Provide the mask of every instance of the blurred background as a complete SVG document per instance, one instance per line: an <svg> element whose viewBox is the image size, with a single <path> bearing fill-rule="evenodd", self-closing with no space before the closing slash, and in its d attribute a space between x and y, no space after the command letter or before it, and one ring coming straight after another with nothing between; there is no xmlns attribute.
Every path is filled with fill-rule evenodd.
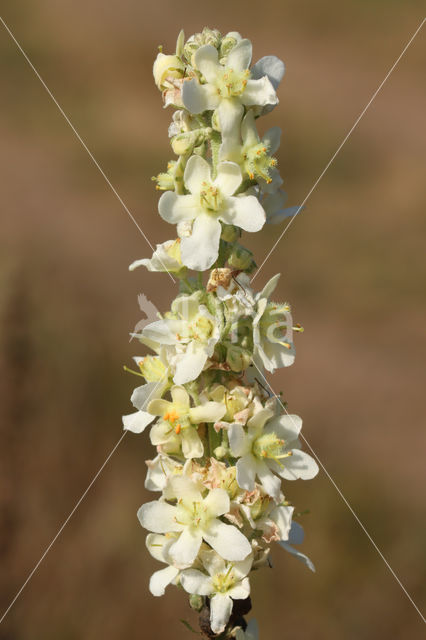
<svg viewBox="0 0 426 640"><path fill-rule="evenodd" d="M1 24L0 165L2 200L0 269L1 477L1 608L3 612L121 435L121 415L132 411L128 398L139 381L121 370L140 349L129 341L129 333L141 317L136 295L142 291L163 311L176 291L167 275L128 272L129 262L152 253ZM424 424L426 283L424 137L426 32L424 27L256 280L257 289L280 270L280 296L292 303L295 320L306 328L297 339L298 357L294 366L274 376L272 387L283 390L290 410L304 417L304 434L420 608L425 608L425 433ZM3 3L2 16L153 244L174 237L172 228L159 219L151 176L162 170L170 156L167 128L172 112L164 109L150 73L159 43L170 54L182 26L188 36L206 25L226 31L237 30L254 43L254 60L271 53L286 61L287 71L279 92L280 104L261 124L264 129L277 124L284 130L279 162L291 206L301 202L421 21L425 9L421 2L394 0L247 3L237 0L230 2L102 0L17 0ZM145 551L145 535L135 518L138 507L153 496L144 490L145 459L154 456L147 436L127 435L0 628L4 640L187 639L192 635L178 619L197 624L183 593L173 587L158 600L148 593L148 576L160 566ZM424 624L323 472L313 482L291 484L286 493L300 511L311 511L300 518L307 532L302 550L312 558L318 570L314 575L278 547L273 549L274 567L253 577L253 615L259 620L262 638L333 640L423 639ZM244 236L260 265L282 228L271 226L255 237Z"/></svg>

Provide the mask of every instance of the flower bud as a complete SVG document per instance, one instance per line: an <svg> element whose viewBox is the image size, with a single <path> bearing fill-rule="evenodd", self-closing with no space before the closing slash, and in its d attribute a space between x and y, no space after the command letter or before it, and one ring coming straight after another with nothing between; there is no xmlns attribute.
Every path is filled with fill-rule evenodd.
<svg viewBox="0 0 426 640"><path fill-rule="evenodd" d="M162 172L151 179L157 183L156 189L164 191L169 190L174 190L175 186L174 177L174 172L176 165L175 161L168 162L167 173Z"/></svg>
<svg viewBox="0 0 426 640"><path fill-rule="evenodd" d="M237 40L235 36L230 34L228 34L222 39L221 43L219 53L221 59L227 56L230 52L236 45L237 44Z"/></svg>
<svg viewBox="0 0 426 640"><path fill-rule="evenodd" d="M174 55L166 55L160 52L158 54L153 66L153 73L155 82L160 91L169 88L166 82L168 78L182 78L184 75L185 67L181 59Z"/></svg>
<svg viewBox="0 0 426 640"><path fill-rule="evenodd" d="M225 447L221 446L219 446L215 448L214 453L217 459L221 459L225 457L227 455L228 451Z"/></svg>
<svg viewBox="0 0 426 640"><path fill-rule="evenodd" d="M191 594L189 598L189 603L191 607L191 608L199 612L200 611L204 605L204 600L202 596L195 594Z"/></svg>
<svg viewBox="0 0 426 640"><path fill-rule="evenodd" d="M221 238L227 242L233 243L234 242L240 237L240 230L236 227L232 225L223 224L222 229Z"/></svg>
<svg viewBox="0 0 426 640"><path fill-rule="evenodd" d="M253 256L252 252L238 244L233 247L231 254L228 259L229 264L236 269L251 272L256 266Z"/></svg>
<svg viewBox="0 0 426 640"><path fill-rule="evenodd" d="M198 129L178 134L172 139L171 144L174 152L178 155L184 155L190 153L194 147L197 147L203 143L211 131L210 127L205 129Z"/></svg>
<svg viewBox="0 0 426 640"><path fill-rule="evenodd" d="M246 350L236 345L230 345L227 349L226 362L233 372L239 372L245 370L250 364L252 360L252 355Z"/></svg>

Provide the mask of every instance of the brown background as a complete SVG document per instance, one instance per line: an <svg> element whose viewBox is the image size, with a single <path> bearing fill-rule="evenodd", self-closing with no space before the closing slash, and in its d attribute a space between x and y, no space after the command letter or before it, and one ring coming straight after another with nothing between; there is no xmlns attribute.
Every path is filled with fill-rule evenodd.
<svg viewBox="0 0 426 640"><path fill-rule="evenodd" d="M5 31L0 25L1 81L0 108L0 170L2 194L0 274L1 462L1 606L4 610L121 435L121 413L130 412L129 395L138 381L121 370L138 348L128 342L128 333L140 318L136 295L142 291L163 310L175 293L168 276L126 271L132 260L152 253ZM284 391L290 410L304 417L304 433L421 609L425 605L425 522L425 287L424 86L425 26L259 276L256 287L281 270L280 296L293 302L295 319L304 325L295 366L274 376L273 387ZM281 125L284 139L278 158L291 205L300 203L423 17L422 3L409 1L225 2L106 0L17 0L3 4L2 15L153 244L173 237L173 229L158 218L151 176L161 170L170 156L166 129L172 112L164 111L150 72L158 43L171 53L180 27L189 35L207 24L223 31L238 30L254 42L254 60L270 52L286 60L287 73L279 94L282 102L261 126ZM135 511L153 495L144 491L145 459L153 455L147 436L127 436L2 625L0 637L8 640L190 638L179 617L195 622L182 593L171 587L164 598L155 599L146 591L149 574L159 566L148 556ZM307 536L303 548L318 566L315 576L277 547L273 551L275 568L253 578L254 612L261 626L261 638L360 640L423 638L424 624L324 474L312 482L292 484L286 493L302 511ZM247 239L260 263L278 235L277 226Z"/></svg>

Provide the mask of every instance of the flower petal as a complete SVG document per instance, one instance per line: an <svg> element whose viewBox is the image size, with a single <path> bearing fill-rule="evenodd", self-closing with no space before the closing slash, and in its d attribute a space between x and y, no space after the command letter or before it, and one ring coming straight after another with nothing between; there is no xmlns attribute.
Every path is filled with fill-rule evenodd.
<svg viewBox="0 0 426 640"><path fill-rule="evenodd" d="M255 123L255 116L253 110L249 110L243 119L241 127L241 132L243 143L246 147L256 146L260 141L257 131Z"/></svg>
<svg viewBox="0 0 426 640"><path fill-rule="evenodd" d="M184 384L193 380L196 379L203 369L207 359L207 353L201 348L197 348L197 345L192 341L188 346L184 354L183 354L177 358L175 374L173 379L176 384Z"/></svg>
<svg viewBox="0 0 426 640"><path fill-rule="evenodd" d="M239 459L236 466L237 471L236 476L238 486L248 491L253 491L255 486L256 468L255 458L251 455L246 455Z"/></svg>
<svg viewBox="0 0 426 640"><path fill-rule="evenodd" d="M203 456L204 452L204 447L199 435L196 429L192 427L189 427L182 430L182 451L185 458L188 459L199 458Z"/></svg>
<svg viewBox="0 0 426 640"><path fill-rule="evenodd" d="M302 419L297 414L286 414L274 418L267 424L267 431L274 432L276 433L278 437L284 440L286 444L290 443L297 439L302 427Z"/></svg>
<svg viewBox="0 0 426 640"><path fill-rule="evenodd" d="M150 382L144 385L142 385L134 389L131 398L132 403L135 408L141 411L147 411L148 403L161 394L162 388L164 384L165 380L161 380L154 382Z"/></svg>
<svg viewBox="0 0 426 640"><path fill-rule="evenodd" d="M197 155L193 155L189 159L184 172L184 183L188 190L193 194L199 194L202 188L202 183L204 182L211 183L211 168L208 162L203 158Z"/></svg>
<svg viewBox="0 0 426 640"><path fill-rule="evenodd" d="M265 76L268 77L274 89L277 89L285 73L285 66L283 62L275 56L265 56L255 63L251 70L251 75L253 79L259 79Z"/></svg>
<svg viewBox="0 0 426 640"><path fill-rule="evenodd" d="M277 127L273 127L266 132L262 139L268 146L268 152L271 156L279 149L282 132L281 128L276 126Z"/></svg>
<svg viewBox="0 0 426 640"><path fill-rule="evenodd" d="M218 164L217 171L217 177L214 182L215 184L225 196L232 196L242 183L242 175L240 167L235 162L223 161Z"/></svg>
<svg viewBox="0 0 426 640"><path fill-rule="evenodd" d="M146 529L155 533L166 533L174 531L180 531L183 527L177 523L175 519L176 513L176 508L164 502L152 501L141 506L137 513L137 516L142 526Z"/></svg>
<svg viewBox="0 0 426 640"><path fill-rule="evenodd" d="M170 556L178 567L183 568L188 567L192 565L198 553L202 540L202 535L201 531L185 527L178 539L170 548L169 553Z"/></svg>
<svg viewBox="0 0 426 640"><path fill-rule="evenodd" d="M219 63L218 58L218 51L213 45L203 45L194 53L194 60L195 66L202 74L208 83L214 83L217 78L218 74L223 68Z"/></svg>
<svg viewBox="0 0 426 640"><path fill-rule="evenodd" d="M313 572L315 572L315 567L312 561L304 554L292 547L291 545L284 541L279 541L279 545L292 555L296 557L301 561Z"/></svg>
<svg viewBox="0 0 426 640"><path fill-rule="evenodd" d="M227 493L224 489L216 488L212 489L204 500L204 505L207 509L210 514L215 517L220 516L230 511L230 501L229 497Z"/></svg>
<svg viewBox="0 0 426 640"><path fill-rule="evenodd" d="M247 539L235 526L225 524L215 518L211 522L207 531L204 531L203 536L204 540L218 553L226 560L243 560L251 551L251 545Z"/></svg>
<svg viewBox="0 0 426 640"><path fill-rule="evenodd" d="M232 598L225 594L217 593L210 599L210 623L212 631L217 634L221 633L224 629L229 620L233 606Z"/></svg>
<svg viewBox="0 0 426 640"><path fill-rule="evenodd" d="M284 468L279 471L279 475L283 478L289 480L294 480L299 479L308 480L313 478L317 475L319 468L315 460L307 453L298 449L293 449L291 457L286 458L284 462Z"/></svg>
<svg viewBox="0 0 426 640"><path fill-rule="evenodd" d="M149 584L149 589L153 596L160 596L164 595L166 587L175 579L180 570L172 566L169 566L161 570L157 571L151 576Z"/></svg>
<svg viewBox="0 0 426 640"><path fill-rule="evenodd" d="M192 230L192 234L188 237L181 238L181 256L183 264L191 269L199 271L204 271L211 267L218 257L219 241L221 233L221 225L217 218L206 213L202 213L195 219Z"/></svg>
<svg viewBox="0 0 426 640"><path fill-rule="evenodd" d="M241 425L237 423L230 424L228 431L229 441L232 454L235 457L239 457L244 456L250 452L251 448L251 443L245 431Z"/></svg>
<svg viewBox="0 0 426 640"><path fill-rule="evenodd" d="M276 287L278 283L281 274L279 273L273 276L264 287L262 291L259 295L259 299L265 298L269 298L272 294Z"/></svg>
<svg viewBox="0 0 426 640"><path fill-rule="evenodd" d="M147 412L143 411L138 411L134 413L122 416L123 428L134 433L142 433L146 427L155 419L155 416Z"/></svg>
<svg viewBox="0 0 426 640"><path fill-rule="evenodd" d="M280 497L281 486L281 482L279 478L271 471L266 463L262 460L258 460L256 467L257 474L265 491L276 500L278 501Z"/></svg>
<svg viewBox="0 0 426 640"><path fill-rule="evenodd" d="M198 209L199 209L197 200L192 194L186 195L179 195L172 191L166 191L161 195L158 205L158 210L161 217L166 221L173 224L188 220L192 220L196 217Z"/></svg>
<svg viewBox="0 0 426 640"><path fill-rule="evenodd" d="M179 408L188 410L190 404L189 399L189 395L184 387L178 385L171 388L171 394L173 403L179 406Z"/></svg>
<svg viewBox="0 0 426 640"><path fill-rule="evenodd" d="M241 98L242 103L247 106L257 106L274 105L278 103L278 99L276 95L275 90L268 77L264 76L263 78L256 80L250 79L247 83L245 90Z"/></svg>
<svg viewBox="0 0 426 640"><path fill-rule="evenodd" d="M226 215L222 215L222 219L227 223L237 226L248 232L255 232L260 230L263 226L266 220L265 212L257 197L252 195L246 196L242 195L237 197L230 197L227 199L228 207Z"/></svg>
<svg viewBox="0 0 426 640"><path fill-rule="evenodd" d="M230 52L227 57L226 66L231 68L235 71L243 71L248 68L251 62L252 56L252 43L247 39L241 39L238 43Z"/></svg>
<svg viewBox="0 0 426 640"><path fill-rule="evenodd" d="M226 407L223 403L210 401L189 410L189 415L191 422L197 424L201 422L215 422L219 420L223 417L226 412Z"/></svg>
<svg viewBox="0 0 426 640"><path fill-rule="evenodd" d="M243 106L238 100L230 98L231 99L222 99L217 109L222 135L222 139L228 136L235 136L235 129L239 129L240 124L244 110Z"/></svg>
<svg viewBox="0 0 426 640"><path fill-rule="evenodd" d="M188 569L182 572L180 580L183 587L188 593L206 596L210 596L214 590L211 583L211 578L200 571L195 569Z"/></svg>
<svg viewBox="0 0 426 640"><path fill-rule="evenodd" d="M294 507L286 506L278 506L271 512L270 517L278 526L280 535L282 540L288 540L290 531L292 524L292 518Z"/></svg>
<svg viewBox="0 0 426 640"><path fill-rule="evenodd" d="M298 522L292 521L291 528L289 533L288 542L290 544L302 544L304 539L304 531L302 526Z"/></svg>
<svg viewBox="0 0 426 640"><path fill-rule="evenodd" d="M164 493L167 499L178 498L182 498L186 501L191 502L202 502L202 497L198 487L188 476L175 476L170 479L168 490Z"/></svg>
<svg viewBox="0 0 426 640"><path fill-rule="evenodd" d="M220 99L213 85L206 84L201 86L195 78L183 82L182 93L182 100L186 109L193 114L198 114L208 110L213 110L219 105Z"/></svg>
<svg viewBox="0 0 426 640"><path fill-rule="evenodd" d="M242 600L247 598L250 594L250 584L248 578L244 578L239 584L237 584L228 591L228 593L233 599L237 599Z"/></svg>

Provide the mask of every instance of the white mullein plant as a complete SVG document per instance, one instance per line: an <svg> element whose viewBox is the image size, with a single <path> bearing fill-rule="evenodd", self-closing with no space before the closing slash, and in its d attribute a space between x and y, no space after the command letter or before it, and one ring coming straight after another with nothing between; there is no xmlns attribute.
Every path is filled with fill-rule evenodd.
<svg viewBox="0 0 426 640"><path fill-rule="evenodd" d="M156 84L162 92L164 104L175 109L169 131L174 157L156 178L157 188L162 191L158 210L163 219L176 226L176 237L158 246L151 259L138 259L129 266L131 270L143 265L150 271L173 273L179 280L179 291L169 310L137 334L140 342L156 354L134 358L146 383L134 389L131 400L137 412L123 417L124 428L139 434L150 426L150 438L158 453L147 465L146 489L157 493L158 498L141 506L137 514L141 525L148 531L146 543L149 553L164 565L150 577L150 593L159 597L171 583L187 591L191 607L199 612L200 631L207 638L258 639L257 623L243 618L251 610L250 574L269 563L270 545L274 541L314 571L310 558L292 546L303 541L303 528L293 520L294 510L288 495L293 479L311 479L319 472L316 462L300 448L301 418L282 411L284 405L268 394L261 382L265 368L269 372L291 365L295 360L294 331L289 304L271 301L279 274L257 293L250 287L250 276L256 268L252 253L240 244L242 231L258 232L266 222L277 223L296 212L297 207L282 209L285 198L275 156L282 132L275 126L262 136L257 131L257 118L270 112L278 102L276 91L284 73L284 64L274 56L265 57L251 67L252 44L235 31L223 36L217 31L206 28L186 41L183 32L179 33L175 55L158 54L153 71Z"/></svg>

